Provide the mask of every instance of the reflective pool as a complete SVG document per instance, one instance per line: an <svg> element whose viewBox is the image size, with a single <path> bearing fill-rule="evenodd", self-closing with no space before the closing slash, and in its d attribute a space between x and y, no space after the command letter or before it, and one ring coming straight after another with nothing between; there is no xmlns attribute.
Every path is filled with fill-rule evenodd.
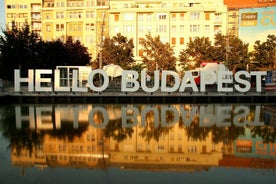
<svg viewBox="0 0 276 184"><path fill-rule="evenodd" d="M0 171L1 183L129 183L275 183L276 153L276 105L254 104L200 104L124 104L71 104L39 105L12 105L0 107L0 146Z"/></svg>

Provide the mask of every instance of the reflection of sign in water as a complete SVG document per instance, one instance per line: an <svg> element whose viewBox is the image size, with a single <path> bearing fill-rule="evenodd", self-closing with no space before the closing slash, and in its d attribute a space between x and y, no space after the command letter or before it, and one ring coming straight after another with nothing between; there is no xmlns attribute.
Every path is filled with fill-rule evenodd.
<svg viewBox="0 0 276 184"><path fill-rule="evenodd" d="M116 114L120 113L122 115L118 117L114 117L114 109L103 106L98 106L87 105L86 107L82 105L75 105L71 107L65 106L58 106L53 108L50 106L15 106L16 118L16 125L19 130L24 122L28 122L31 129L42 129L47 130L56 129L60 129L62 122L68 122L72 123L74 128L78 128L80 123L88 123L97 128L105 128L112 119L121 119L123 129L124 128L131 128L138 125L144 127L146 126L146 122L152 122L156 128L161 124L162 127L172 127L178 124L181 118L185 126L189 127L192 123L194 119L198 119L199 127L210 127L214 125L221 127L227 127L234 123L235 126L242 127L248 125L257 126L261 126L265 124L261 120L261 106L254 107L254 116L251 115L250 106L240 106L236 107L231 105L219 105L209 104L211 105L193 106L186 107L183 105L162 105L161 108L158 106L145 106L141 107L135 106L122 106L116 110ZM168 120L168 114L170 114L170 118ZM27 114L23 112L28 112Z"/></svg>
<svg viewBox="0 0 276 184"><path fill-rule="evenodd" d="M241 26L257 26L258 23L257 19L258 21L258 13L256 12L252 13L242 13L241 16Z"/></svg>

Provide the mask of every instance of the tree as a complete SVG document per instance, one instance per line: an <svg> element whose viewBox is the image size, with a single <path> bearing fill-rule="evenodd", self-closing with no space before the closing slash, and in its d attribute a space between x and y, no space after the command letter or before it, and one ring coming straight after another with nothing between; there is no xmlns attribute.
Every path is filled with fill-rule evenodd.
<svg viewBox="0 0 276 184"><path fill-rule="evenodd" d="M142 39L140 43L143 47L144 55L140 56L142 57L142 61L146 64L147 68L149 71L153 71L157 69L168 70L175 70L176 59L174 56L173 48L167 43L163 43L160 39L160 36L155 37L153 38L149 33L147 36L146 34L146 39Z"/></svg>
<svg viewBox="0 0 276 184"><path fill-rule="evenodd" d="M39 65L38 65L40 68L55 69L57 65L58 66L82 66L87 65L91 62L90 61L91 58L87 48L82 45L79 41L73 41L71 37L68 37L65 43L64 44L61 40L49 41L43 42L45 41L40 41L38 44L38 53L39 57L38 61ZM37 68L37 65L33 67Z"/></svg>
<svg viewBox="0 0 276 184"><path fill-rule="evenodd" d="M266 41L264 42L262 42L259 40L256 41L254 47L254 51L252 52L253 58L254 63L257 63L257 66L260 68L264 68L269 69L273 68L274 64L274 63L276 60L276 36L274 35L268 35Z"/></svg>
<svg viewBox="0 0 276 184"><path fill-rule="evenodd" d="M38 57L37 52L37 47L36 49L37 44L40 40L39 36L35 33L30 31L30 27L26 24L23 28L20 29L16 27L15 23L13 22L11 30L3 31L4 36L0 36L0 50L1 54L0 63L0 77L8 80L12 80L13 78L14 69L19 69L19 68L23 70L28 68L34 65Z"/></svg>
<svg viewBox="0 0 276 184"><path fill-rule="evenodd" d="M215 37L214 45L211 45L210 39L203 37L198 37L188 43L186 49L181 51L180 55L179 55L181 63L185 66L190 68L191 64L190 58L192 58L194 63L195 61L194 67L198 67L202 61L212 61L223 62L231 70L241 69L245 69L249 61L248 44L243 43L240 39L234 36L226 36L218 33Z"/></svg>
<svg viewBox="0 0 276 184"><path fill-rule="evenodd" d="M102 49L93 63L93 68L99 68L100 64L100 60L102 60L102 66L107 65L112 63L113 64L121 66L122 68L126 68L130 65L135 62L133 54L133 50L134 46L133 41L132 39L128 40L128 38L118 33L117 35L111 38L105 38L103 42Z"/></svg>
<svg viewBox="0 0 276 184"><path fill-rule="evenodd" d="M211 44L209 38L205 37L197 37L193 40L190 40L188 44L186 49L181 51L180 54L180 61L185 64L187 64L188 59L191 57L192 57L194 62L195 62L194 66L197 67L199 67L201 62L204 61L211 61L213 60L213 56L212 56L214 48Z"/></svg>
<svg viewBox="0 0 276 184"><path fill-rule="evenodd" d="M67 62L65 62L69 65L76 66L80 66L87 65L90 63L91 57L88 51L87 47L84 46L79 40L73 41L72 37L68 37L65 44L65 49L66 47L68 55L67 58Z"/></svg>
<svg viewBox="0 0 276 184"><path fill-rule="evenodd" d="M16 27L15 23L13 22L11 30L3 31L4 36L0 36L0 78L7 80L13 80L14 73L14 69L20 69L23 74L29 69L54 69L60 65L71 65L76 66L89 64L91 58L86 47L85 47L78 41L74 42L70 36L67 40L65 44L59 40L54 41L46 42L41 39L36 33L32 32L27 24L21 29Z"/></svg>
<svg viewBox="0 0 276 184"><path fill-rule="evenodd" d="M246 65L250 62L249 59L250 59L248 49L248 45L247 43L243 43L243 41L237 37L233 35L226 36L221 34L218 34L215 36L214 51L213 59L220 62L223 61L226 66L231 70L246 69Z"/></svg>

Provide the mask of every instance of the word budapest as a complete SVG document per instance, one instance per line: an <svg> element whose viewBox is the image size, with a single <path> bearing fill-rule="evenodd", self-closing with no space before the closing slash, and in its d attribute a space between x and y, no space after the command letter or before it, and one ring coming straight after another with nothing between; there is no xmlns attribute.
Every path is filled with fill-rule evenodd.
<svg viewBox="0 0 276 184"><path fill-rule="evenodd" d="M52 70L43 70L39 69L37 70L28 70L28 77L26 78L20 77L20 70L15 70L14 77L15 81L14 86L15 91L20 91L20 83L28 83L28 91L65 91L84 92L88 92L88 88L94 91L99 92L104 91L109 85L109 79L108 75L104 70L98 69L90 71L87 80L87 85L83 86L79 86L78 71L73 69L72 82L72 86L60 86L60 70L54 70L54 86L47 86L42 84L52 83L52 76L49 78L44 77L52 74ZM153 86L148 87L146 83L146 71L141 71L141 84L138 80L139 76L138 72L133 70L125 70L122 72L121 83L121 92L135 92L141 87L144 92L156 92L160 87L162 92L173 92L177 91L182 92L187 88L191 88L195 92L199 91L191 71L186 71L182 80L176 72L164 70L160 73L159 70L154 71L154 75ZM234 74L230 71L221 71L217 72L211 71L202 71L200 74L200 91L205 92L207 85L217 84L217 92L233 92L235 90L239 92L248 92L251 88L251 84L249 80L252 76L256 78L256 91L261 93L261 78L266 75L266 71L255 71L251 72L243 71L239 71ZM93 80L97 75L101 75L103 79L101 86L94 86ZM175 82L168 86L166 81L169 76ZM161 86L159 85L161 80Z"/></svg>

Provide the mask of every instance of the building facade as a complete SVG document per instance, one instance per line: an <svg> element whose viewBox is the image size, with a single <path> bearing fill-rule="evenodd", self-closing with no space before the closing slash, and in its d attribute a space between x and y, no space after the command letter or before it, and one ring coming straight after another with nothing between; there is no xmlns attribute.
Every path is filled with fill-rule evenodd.
<svg viewBox="0 0 276 184"><path fill-rule="evenodd" d="M31 26L31 30L36 31L44 40L49 41L59 39L65 41L67 37L71 36L75 40L79 40L83 45L87 47L93 58L95 58L99 48L102 39L108 35L108 29L107 24L109 16L108 11L109 5L107 0L35 0L29 0L25 1L17 0L5 0L6 14L6 20L7 28L11 27L13 20L19 28L20 27L27 23Z"/></svg>
<svg viewBox="0 0 276 184"><path fill-rule="evenodd" d="M154 0L150 1L132 0L28 0L24 1L18 0L5 0L7 27L10 27L13 20L20 27L27 23L32 27L30 28L40 34L44 40L54 40L59 39L64 40L70 36L75 40L79 40L82 44L88 48L92 56L92 60L96 59L97 54L101 48L102 40L106 37L111 37L115 36L119 33L134 41L134 56L137 61L141 60L140 56L143 54L142 48L139 42L147 33L154 37L159 34L161 41L169 43L174 48L175 56L178 57L179 53L185 48L187 43L196 37L209 37L212 43L214 40L214 36L218 33L225 35L234 35L239 36L239 9L257 7L276 6L276 0L247 0L242 2L235 0L181 0Z"/></svg>
<svg viewBox="0 0 276 184"><path fill-rule="evenodd" d="M209 37L213 42L215 34L219 33L226 34L227 28L227 8L223 3L223 1L210 0L206 1L199 0L195 1L180 1L174 0L152 1L134 1L112 0L110 3L110 23L109 21L110 36L115 36L118 32L129 38L133 38L135 46L134 55L136 56L136 60L139 60L142 53L141 46L138 41L146 36L147 33L154 37L159 35L161 40L161 41L169 43L174 47L175 56L177 57L182 49L184 49L189 40L202 36Z"/></svg>

